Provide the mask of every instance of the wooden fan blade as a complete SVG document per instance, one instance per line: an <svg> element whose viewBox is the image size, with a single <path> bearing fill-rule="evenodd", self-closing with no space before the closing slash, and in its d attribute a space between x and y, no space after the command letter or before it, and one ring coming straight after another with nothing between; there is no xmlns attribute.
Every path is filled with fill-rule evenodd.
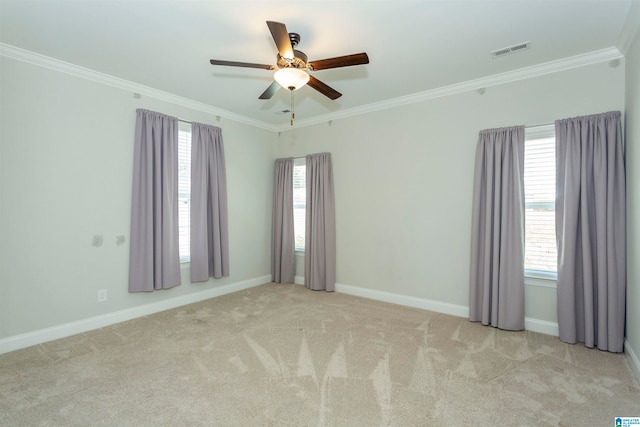
<svg viewBox="0 0 640 427"><path fill-rule="evenodd" d="M337 91L319 80L313 76L311 76L307 84L329 98L335 100L343 95Z"/></svg>
<svg viewBox="0 0 640 427"><path fill-rule="evenodd" d="M271 85L259 96L259 99L269 99L281 88L280 84L276 81L273 81Z"/></svg>
<svg viewBox="0 0 640 427"><path fill-rule="evenodd" d="M343 67L366 64L370 63L367 53L361 53L337 57L314 61L308 62L308 67L312 70L319 70Z"/></svg>
<svg viewBox="0 0 640 427"><path fill-rule="evenodd" d="M266 21L275 43L278 49L280 56L287 59L293 59L294 57L293 49L286 26L282 23L271 21Z"/></svg>
<svg viewBox="0 0 640 427"><path fill-rule="evenodd" d="M275 66L262 64L250 63L232 61L220 60L211 59L210 62L212 65L231 66L243 67L252 68L258 68L262 69L271 70L275 69Z"/></svg>

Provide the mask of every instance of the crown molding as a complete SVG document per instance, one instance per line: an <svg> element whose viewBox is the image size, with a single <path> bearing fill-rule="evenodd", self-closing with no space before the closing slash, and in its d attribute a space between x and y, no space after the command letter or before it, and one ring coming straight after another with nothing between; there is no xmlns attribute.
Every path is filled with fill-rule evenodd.
<svg viewBox="0 0 640 427"><path fill-rule="evenodd" d="M624 24L619 36L616 46L618 47L619 51L626 55L634 37L640 28L640 0L634 0L631 5Z"/></svg>
<svg viewBox="0 0 640 427"><path fill-rule="evenodd" d="M625 57L617 47L609 48L494 75L387 100L306 119L298 120L293 129L309 126L335 120L403 106L438 98L535 77L617 59ZM253 119L203 103L105 74L6 44L0 42L0 55L107 85L131 92L140 94L202 112L259 128L275 132L291 131L292 127L285 125L275 125ZM633 6L640 10L640 0L634 0Z"/></svg>
<svg viewBox="0 0 640 427"><path fill-rule="evenodd" d="M295 128L303 127L327 122L333 120L384 110L456 94L531 78L594 64L619 59L624 57L616 47L609 48L532 66L451 85L370 104L312 118L297 120ZM289 126L283 126L277 131L284 131L291 130Z"/></svg>
<svg viewBox="0 0 640 427"><path fill-rule="evenodd" d="M10 58L74 76L145 96L216 116L274 132L278 130L276 126L222 109L203 103L119 78L59 60L3 43L0 43L0 56Z"/></svg>

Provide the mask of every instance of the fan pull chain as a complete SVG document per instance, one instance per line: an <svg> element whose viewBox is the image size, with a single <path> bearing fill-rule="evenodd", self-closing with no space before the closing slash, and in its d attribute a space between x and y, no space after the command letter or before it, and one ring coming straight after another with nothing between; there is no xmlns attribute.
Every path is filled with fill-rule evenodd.
<svg viewBox="0 0 640 427"><path fill-rule="evenodd" d="M291 115L290 126L293 126L295 117L294 108L294 87L289 87L290 92L291 96L290 95L291 110L292 114Z"/></svg>

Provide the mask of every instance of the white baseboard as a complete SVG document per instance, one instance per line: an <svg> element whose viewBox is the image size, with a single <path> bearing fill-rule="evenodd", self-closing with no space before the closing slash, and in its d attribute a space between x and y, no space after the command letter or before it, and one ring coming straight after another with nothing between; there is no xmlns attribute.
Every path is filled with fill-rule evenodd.
<svg viewBox="0 0 640 427"><path fill-rule="evenodd" d="M447 303L438 301L392 293L336 283L336 291L339 292L371 299L422 309L455 316L468 318L469 314L469 308L465 306ZM525 318L525 329L531 331L555 336L559 335L557 323L531 318Z"/></svg>
<svg viewBox="0 0 640 427"><path fill-rule="evenodd" d="M538 319L525 317L525 330L555 336L559 336L559 328L558 323L546 321Z"/></svg>
<svg viewBox="0 0 640 427"><path fill-rule="evenodd" d="M639 384L640 382L640 359L631 346L625 338L624 345L624 353L627 360Z"/></svg>
<svg viewBox="0 0 640 427"><path fill-rule="evenodd" d="M271 274L260 277L209 289L157 302L117 311L110 313L22 334L0 340L0 354L6 353L16 350L100 328L136 318L197 302L271 282Z"/></svg>
<svg viewBox="0 0 640 427"><path fill-rule="evenodd" d="M334 289L338 292L391 303L412 307L462 317L468 317L469 311L468 307L432 300L370 289L336 283Z"/></svg>
<svg viewBox="0 0 640 427"><path fill-rule="evenodd" d="M295 276L294 279L294 284L304 285L304 276Z"/></svg>

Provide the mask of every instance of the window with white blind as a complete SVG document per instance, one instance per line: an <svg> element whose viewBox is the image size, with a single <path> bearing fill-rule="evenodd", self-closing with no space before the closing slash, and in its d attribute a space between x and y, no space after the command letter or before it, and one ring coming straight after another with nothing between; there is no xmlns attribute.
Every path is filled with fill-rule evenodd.
<svg viewBox="0 0 640 427"><path fill-rule="evenodd" d="M306 210L306 161L305 157L294 159L293 180L294 229L294 233L295 251L305 251L305 232Z"/></svg>
<svg viewBox="0 0 640 427"><path fill-rule="evenodd" d="M526 128L524 173L525 209L525 276L549 279L557 279L557 250L555 228L555 196L556 192L555 137L553 125Z"/></svg>
<svg viewBox="0 0 640 427"><path fill-rule="evenodd" d="M191 124L179 121L178 146L178 195L179 237L179 246L180 262L185 263L190 262L190 209L191 169Z"/></svg>

